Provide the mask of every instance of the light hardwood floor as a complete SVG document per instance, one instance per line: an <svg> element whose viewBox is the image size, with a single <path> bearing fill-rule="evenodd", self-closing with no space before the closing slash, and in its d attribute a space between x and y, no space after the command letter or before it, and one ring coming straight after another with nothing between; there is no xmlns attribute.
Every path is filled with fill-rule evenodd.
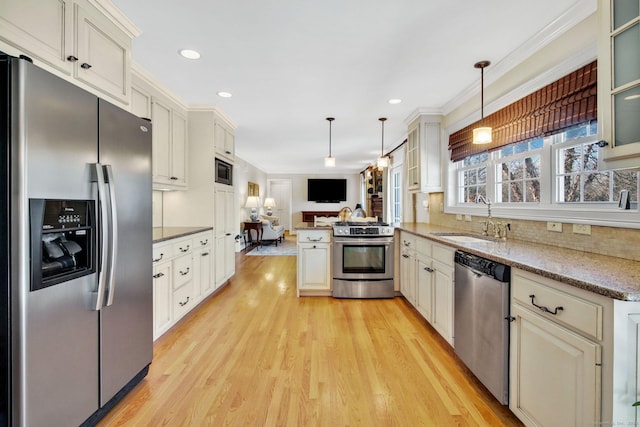
<svg viewBox="0 0 640 427"><path fill-rule="evenodd" d="M402 297L385 300L345 300L326 297L296 297L296 257L261 256L236 256L237 274L224 289L203 303L155 343L153 361L147 378L102 420L101 426L433 426L508 426L521 425L509 411L498 403L465 369L455 357L452 350Z"/></svg>

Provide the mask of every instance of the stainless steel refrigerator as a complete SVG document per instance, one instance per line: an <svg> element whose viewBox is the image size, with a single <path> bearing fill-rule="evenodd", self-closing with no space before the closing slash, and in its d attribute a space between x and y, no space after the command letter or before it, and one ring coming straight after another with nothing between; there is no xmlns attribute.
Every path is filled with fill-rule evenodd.
<svg viewBox="0 0 640 427"><path fill-rule="evenodd" d="M2 120L0 150L0 336L1 390L0 425L33 426L74 426L94 423L146 375L152 356L151 124L41 69L24 59L0 56L0 116Z"/></svg>

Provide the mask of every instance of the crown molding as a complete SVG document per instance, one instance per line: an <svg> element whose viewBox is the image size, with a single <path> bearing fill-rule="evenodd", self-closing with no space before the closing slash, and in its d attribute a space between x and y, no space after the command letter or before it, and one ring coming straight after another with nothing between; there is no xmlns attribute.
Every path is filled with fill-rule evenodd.
<svg viewBox="0 0 640 427"><path fill-rule="evenodd" d="M484 72L485 86L486 87L495 82L515 67L556 39L570 29L597 11L597 0L578 0L561 15L528 40L521 45L500 61L494 64ZM480 93L480 82L474 82L441 107L444 115L447 115L459 107L473 97ZM484 109L487 110L486 104Z"/></svg>
<svg viewBox="0 0 640 427"><path fill-rule="evenodd" d="M111 0L86 0L107 17L132 39L140 36L142 32L124 13L113 4Z"/></svg>
<svg viewBox="0 0 640 427"><path fill-rule="evenodd" d="M221 108L216 105L212 104L195 104L188 107L188 112L212 112L228 127L232 128L233 130L237 129L237 125Z"/></svg>
<svg viewBox="0 0 640 427"><path fill-rule="evenodd" d="M517 101L539 89L559 79L581 67L591 62L597 58L597 43L593 42L555 66L549 68L544 72L521 85L484 106L485 112L485 117ZM446 128L446 133L451 134L481 119L479 110L452 124Z"/></svg>
<svg viewBox="0 0 640 427"><path fill-rule="evenodd" d="M407 126L417 119L423 115L443 115L442 110L438 108L434 108L420 107L412 111L404 120L405 125Z"/></svg>

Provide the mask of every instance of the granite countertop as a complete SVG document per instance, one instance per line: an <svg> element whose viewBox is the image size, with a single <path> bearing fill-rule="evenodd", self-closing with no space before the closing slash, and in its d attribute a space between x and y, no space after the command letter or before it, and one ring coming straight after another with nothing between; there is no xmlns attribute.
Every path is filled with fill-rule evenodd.
<svg viewBox="0 0 640 427"><path fill-rule="evenodd" d="M456 248L527 271L570 285L615 299L629 301L640 301L640 262L569 249L517 240L477 242L454 242L436 234L443 233L472 235L464 231L422 223L403 223L395 228Z"/></svg>
<svg viewBox="0 0 640 427"><path fill-rule="evenodd" d="M152 230L153 243L157 243L176 238L183 237L201 232L213 230L213 227L154 227Z"/></svg>
<svg viewBox="0 0 640 427"><path fill-rule="evenodd" d="M332 230L332 226L329 224L318 225L314 225L314 222L300 222L293 228L296 230Z"/></svg>

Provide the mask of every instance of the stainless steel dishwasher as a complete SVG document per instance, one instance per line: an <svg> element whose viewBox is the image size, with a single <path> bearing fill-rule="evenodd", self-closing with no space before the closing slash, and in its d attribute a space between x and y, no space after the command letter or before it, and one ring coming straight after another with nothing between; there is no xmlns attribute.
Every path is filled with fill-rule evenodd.
<svg viewBox="0 0 640 427"><path fill-rule="evenodd" d="M466 252L458 251L455 253L454 324L454 351L458 356L494 396L504 405L508 405L508 385L509 319L510 267Z"/></svg>

